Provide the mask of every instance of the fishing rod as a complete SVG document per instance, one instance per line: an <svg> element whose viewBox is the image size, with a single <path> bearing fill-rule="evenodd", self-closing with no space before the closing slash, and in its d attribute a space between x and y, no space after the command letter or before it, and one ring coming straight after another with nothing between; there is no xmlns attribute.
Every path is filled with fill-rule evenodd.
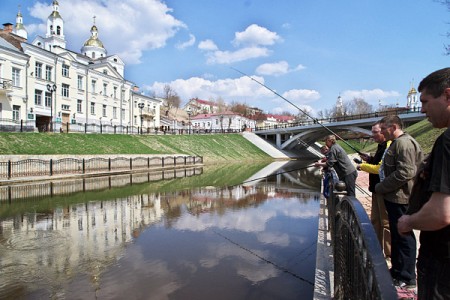
<svg viewBox="0 0 450 300"><path fill-rule="evenodd" d="M352 149L358 154L362 154L362 153L345 140L329 128L321 123L319 121L317 118L315 118L299 107L289 100L284 97L274 90L247 74L233 67L230 67L230 68L243 75L249 78L265 88L273 93L277 96L284 100L296 108L302 113L308 117L321 126L329 132L334 135Z"/></svg>

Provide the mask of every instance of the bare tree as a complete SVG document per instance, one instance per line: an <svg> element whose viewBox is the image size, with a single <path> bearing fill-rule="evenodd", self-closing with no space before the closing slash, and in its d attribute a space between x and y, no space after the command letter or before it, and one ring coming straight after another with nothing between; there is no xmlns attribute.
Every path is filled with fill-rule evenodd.
<svg viewBox="0 0 450 300"><path fill-rule="evenodd" d="M179 108L181 103L181 99L180 98L170 85L165 85L164 88L164 94L163 98L165 99L164 107L166 108L165 113L166 117L167 116L169 115L169 111L174 107Z"/></svg>
<svg viewBox="0 0 450 300"><path fill-rule="evenodd" d="M446 6L449 11L450 11L450 0L434 0L434 1L442 4ZM450 45L448 44L444 44L445 54L446 55L450 55ZM447 38L450 38L450 32L447 32L446 34Z"/></svg>
<svg viewBox="0 0 450 300"><path fill-rule="evenodd" d="M354 99L348 102L344 103L344 110L346 113L351 115L366 114L373 112L373 106L366 102L364 99L360 98L354 98Z"/></svg>

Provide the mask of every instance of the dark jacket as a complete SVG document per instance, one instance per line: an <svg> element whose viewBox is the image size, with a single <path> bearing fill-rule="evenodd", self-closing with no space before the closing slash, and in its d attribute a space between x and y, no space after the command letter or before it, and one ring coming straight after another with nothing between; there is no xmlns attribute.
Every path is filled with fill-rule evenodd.
<svg viewBox="0 0 450 300"><path fill-rule="evenodd" d="M376 151L374 155L369 157L366 162L373 165L377 165L379 164L386 149L387 145L387 141L381 143L379 143ZM380 178L378 174L375 174L369 173L369 188L368 188L370 192L375 192L375 185L380 182Z"/></svg>

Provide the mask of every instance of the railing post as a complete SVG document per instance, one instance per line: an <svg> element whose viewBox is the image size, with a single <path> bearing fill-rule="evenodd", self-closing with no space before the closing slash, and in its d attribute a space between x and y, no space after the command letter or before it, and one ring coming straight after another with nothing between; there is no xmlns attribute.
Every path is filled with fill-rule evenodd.
<svg viewBox="0 0 450 300"><path fill-rule="evenodd" d="M130 170L132 170L132 158L130 156Z"/></svg>
<svg viewBox="0 0 450 300"><path fill-rule="evenodd" d="M54 175L53 174L53 159L50 159L50 176Z"/></svg>
<svg viewBox="0 0 450 300"><path fill-rule="evenodd" d="M20 125L20 132L23 132L23 121L21 118Z"/></svg>
<svg viewBox="0 0 450 300"><path fill-rule="evenodd" d="M8 160L7 170L8 176L7 174L8 178L9 180L11 177L12 172L11 167L12 167L11 160Z"/></svg>
<svg viewBox="0 0 450 300"><path fill-rule="evenodd" d="M82 162L82 173L85 174L85 160L83 157Z"/></svg>
<svg viewBox="0 0 450 300"><path fill-rule="evenodd" d="M176 166L176 157L174 155L173 159L174 163L174 166Z"/></svg>
<svg viewBox="0 0 450 300"><path fill-rule="evenodd" d="M108 161L108 168L110 172L111 170L111 159L109 156Z"/></svg>
<svg viewBox="0 0 450 300"><path fill-rule="evenodd" d="M86 134L87 132L87 123L84 124L85 130L84 130Z"/></svg>
<svg viewBox="0 0 450 300"><path fill-rule="evenodd" d="M162 163L161 167L164 167L165 158L163 156L161 161Z"/></svg>
<svg viewBox="0 0 450 300"><path fill-rule="evenodd" d="M150 168L150 157L147 157L147 168Z"/></svg>
<svg viewBox="0 0 450 300"><path fill-rule="evenodd" d="M187 156L185 156L184 159L184 164L186 167L187 163Z"/></svg>

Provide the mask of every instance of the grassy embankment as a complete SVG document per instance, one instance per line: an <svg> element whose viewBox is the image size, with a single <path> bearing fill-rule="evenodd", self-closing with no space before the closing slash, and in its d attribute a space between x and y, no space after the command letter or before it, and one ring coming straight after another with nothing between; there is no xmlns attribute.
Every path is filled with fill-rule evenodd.
<svg viewBox="0 0 450 300"><path fill-rule="evenodd" d="M0 133L0 155L47 155L70 154L78 155L101 154L185 154L203 156L205 163L218 163L230 161L269 161L270 157L239 134L197 135L125 135L91 134L13 133Z"/></svg>
<svg viewBox="0 0 450 300"><path fill-rule="evenodd" d="M0 155L10 154L21 155L43 155L72 154L77 155L88 154L186 154L204 156L204 163L218 163L230 161L268 161L272 159L258 148L238 134L196 135L160 135L156 136L140 135L80 134L23 133L0 133ZM429 153L433 144L437 137L443 130L433 129L427 119L406 128L406 132L412 135L422 146L424 153ZM355 148L365 152L375 152L376 144L368 140L361 142L354 140L349 141ZM339 142L349 154L355 152L343 143Z"/></svg>
<svg viewBox="0 0 450 300"><path fill-rule="evenodd" d="M427 120L423 120L406 128L405 131L416 139L421 146L424 153L427 154L431 152L434 143L436 139L445 129L437 129L433 128L431 124ZM348 142L357 149L361 149L360 152L376 152L377 144L371 141L367 141L361 142L354 140ZM339 142L342 147L350 154L356 152L343 143Z"/></svg>

